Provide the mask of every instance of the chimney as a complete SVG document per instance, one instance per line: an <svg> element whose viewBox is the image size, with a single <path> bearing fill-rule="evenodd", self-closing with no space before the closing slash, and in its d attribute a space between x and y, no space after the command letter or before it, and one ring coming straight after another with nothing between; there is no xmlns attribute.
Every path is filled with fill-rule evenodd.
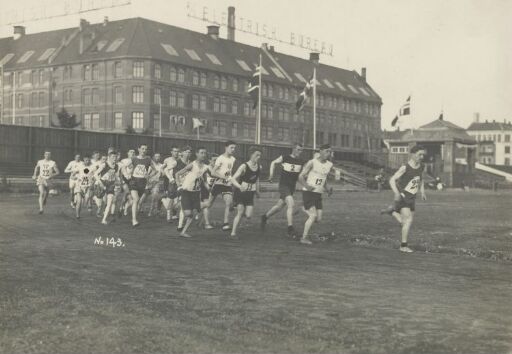
<svg viewBox="0 0 512 354"><path fill-rule="evenodd" d="M274 53L275 49L274 46L269 46L269 52Z"/></svg>
<svg viewBox="0 0 512 354"><path fill-rule="evenodd" d="M268 47L268 43L262 43L261 45L262 49L267 50L268 50L269 46Z"/></svg>
<svg viewBox="0 0 512 354"><path fill-rule="evenodd" d="M80 19L79 28L80 32L84 31L87 27L88 27L89 23L88 21L84 19Z"/></svg>
<svg viewBox="0 0 512 354"><path fill-rule="evenodd" d="M361 70L361 76L363 79L365 83L366 81L366 67L363 67Z"/></svg>
<svg viewBox="0 0 512 354"><path fill-rule="evenodd" d="M479 123L480 119L480 115L479 112L475 112L474 115L474 122Z"/></svg>
<svg viewBox="0 0 512 354"><path fill-rule="evenodd" d="M228 18L227 35L227 39L233 41L235 41L235 7L229 5L228 10Z"/></svg>
<svg viewBox="0 0 512 354"><path fill-rule="evenodd" d="M108 24L109 20L108 16L106 16L104 17L103 26L106 26Z"/></svg>
<svg viewBox="0 0 512 354"><path fill-rule="evenodd" d="M95 32L90 30L89 26L89 22L84 19L80 19L80 23L79 28L80 33L78 34L79 38L79 55L83 54L85 50L91 46L95 38Z"/></svg>
<svg viewBox="0 0 512 354"><path fill-rule="evenodd" d="M20 38L25 35L25 27L23 26L18 25L13 27L14 28L13 35L14 40L16 40Z"/></svg>
<svg viewBox="0 0 512 354"><path fill-rule="evenodd" d="M218 39L219 35L219 26L215 25L210 25L208 26L207 27L207 34L213 38L216 39Z"/></svg>
<svg viewBox="0 0 512 354"><path fill-rule="evenodd" d="M318 64L319 62L319 53L317 52L311 52L310 55L310 62L311 60L314 64Z"/></svg>
<svg viewBox="0 0 512 354"><path fill-rule="evenodd" d="M493 119L493 123L496 123L495 119L494 121Z"/></svg>

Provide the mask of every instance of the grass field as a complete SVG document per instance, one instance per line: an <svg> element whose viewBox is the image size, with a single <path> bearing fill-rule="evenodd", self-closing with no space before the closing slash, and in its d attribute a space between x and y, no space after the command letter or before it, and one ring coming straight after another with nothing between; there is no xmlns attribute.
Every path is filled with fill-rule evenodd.
<svg viewBox="0 0 512 354"><path fill-rule="evenodd" d="M489 192L456 192L430 193L428 202L419 202L410 241L415 254L398 253L399 229L391 218L377 212L391 200L390 191L381 193L340 193L325 201L325 223L314 227L314 231L335 231L337 240L305 246L282 237L286 228L283 215L271 220L265 234L259 233L258 218L241 227L241 241L229 241L221 230L201 231L195 226L191 227L192 239L177 238L174 225L168 226L163 220L143 218L140 228L132 229L126 217L109 226L100 225L96 217L87 215L76 221L64 195L50 198L45 215L38 215L35 195L0 195L0 352L82 353L223 352L457 353L512 353L512 194L493 194ZM99 236L121 238L125 247L93 244ZM267 197L256 201L257 217L273 202ZM305 216L298 214L296 226L301 230ZM212 217L219 219L222 208L217 204Z"/></svg>

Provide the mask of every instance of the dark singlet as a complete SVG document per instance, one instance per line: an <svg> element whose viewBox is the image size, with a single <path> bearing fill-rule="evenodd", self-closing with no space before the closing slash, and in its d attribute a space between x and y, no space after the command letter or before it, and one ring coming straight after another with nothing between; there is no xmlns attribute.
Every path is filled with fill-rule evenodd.
<svg viewBox="0 0 512 354"><path fill-rule="evenodd" d="M176 173L180 171L188 165L184 163L181 158L178 158L177 161L176 165L173 170L173 177L176 178Z"/></svg>
<svg viewBox="0 0 512 354"><path fill-rule="evenodd" d="M240 184L242 187L242 191L247 192L254 192L255 188L255 186L254 186L258 179L260 175L260 166L259 164L255 172L249 167L248 163L244 163L246 167L243 175L241 175L240 180Z"/></svg>
<svg viewBox="0 0 512 354"><path fill-rule="evenodd" d="M118 170L118 165L116 164L115 163L113 167L106 162L104 167L102 171L100 173L101 179L105 180L105 179L110 182L116 181L115 180L115 174ZM107 178L104 179L103 177L108 174Z"/></svg>
<svg viewBox="0 0 512 354"><path fill-rule="evenodd" d="M414 196L417 194L420 184L422 178L422 174L424 169L424 164L420 164L419 168L413 168L409 163L405 163L406 169L404 174L398 179L398 187L400 192L410 196Z"/></svg>
<svg viewBox="0 0 512 354"><path fill-rule="evenodd" d="M151 164L151 157L147 156L143 158L136 157L132 157L132 161L133 169L132 177L137 178L147 178L146 175L148 171Z"/></svg>
<svg viewBox="0 0 512 354"><path fill-rule="evenodd" d="M302 167L304 163L301 159L293 157L290 155L283 156L282 169L279 184L284 185L291 186L295 188L299 175L302 170Z"/></svg>

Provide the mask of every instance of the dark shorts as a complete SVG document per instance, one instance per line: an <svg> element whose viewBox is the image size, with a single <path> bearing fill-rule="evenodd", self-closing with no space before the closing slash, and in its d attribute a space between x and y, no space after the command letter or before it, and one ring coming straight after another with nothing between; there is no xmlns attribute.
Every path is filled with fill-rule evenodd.
<svg viewBox="0 0 512 354"><path fill-rule="evenodd" d="M191 210L189 211L195 210L199 211L201 210L200 199L200 191L187 191L183 190L181 193L181 205L183 210Z"/></svg>
<svg viewBox="0 0 512 354"><path fill-rule="evenodd" d="M121 174L121 178L122 184L126 184L128 185L130 180L125 177L125 176Z"/></svg>
<svg viewBox="0 0 512 354"><path fill-rule="evenodd" d="M203 201L208 200L210 196L210 191L203 185L205 184L201 184L200 197L201 201Z"/></svg>
<svg viewBox="0 0 512 354"><path fill-rule="evenodd" d="M175 182L171 182L171 183L167 180L168 182L166 186L165 181L164 179L164 189L165 197L167 198L174 199L178 197L178 187L176 183Z"/></svg>
<svg viewBox="0 0 512 354"><path fill-rule="evenodd" d="M400 212L402 208L409 208L413 213L415 210L415 204L416 196L414 195L407 195L404 197L402 197L400 201L396 202L394 202L394 209L396 212Z"/></svg>
<svg viewBox="0 0 512 354"><path fill-rule="evenodd" d="M104 197L106 193L106 189L104 185L102 184L97 184L95 183L92 188L93 188L93 195L98 198L102 198Z"/></svg>
<svg viewBox="0 0 512 354"><path fill-rule="evenodd" d="M225 194L233 194L233 188L230 186L228 186L216 184L212 187L211 192L212 196L215 197L220 194L224 195Z"/></svg>
<svg viewBox="0 0 512 354"><path fill-rule="evenodd" d="M240 190L236 189L235 188L234 197L234 205L237 206L237 205L252 206L254 205L254 198L255 192L253 191L249 191L241 192Z"/></svg>
<svg viewBox="0 0 512 354"><path fill-rule="evenodd" d="M293 196L293 195L295 191L295 186L293 186L285 184L279 184L278 190L279 188L280 199L284 200L287 196Z"/></svg>
<svg viewBox="0 0 512 354"><path fill-rule="evenodd" d="M317 210L322 210L323 208L322 199L322 195L323 194L309 191L303 191L303 202L305 210L309 210L310 208L314 206Z"/></svg>
<svg viewBox="0 0 512 354"><path fill-rule="evenodd" d="M129 187L130 191L137 191L140 198L142 196L145 191L147 180L143 178L132 177L129 181Z"/></svg>
<svg viewBox="0 0 512 354"><path fill-rule="evenodd" d="M105 194L115 194L115 182L102 182L105 188L104 193Z"/></svg>

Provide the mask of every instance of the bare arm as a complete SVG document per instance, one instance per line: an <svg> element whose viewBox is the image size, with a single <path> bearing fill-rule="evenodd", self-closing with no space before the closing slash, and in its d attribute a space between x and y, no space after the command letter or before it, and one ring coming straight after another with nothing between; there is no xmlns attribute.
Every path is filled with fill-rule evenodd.
<svg viewBox="0 0 512 354"><path fill-rule="evenodd" d="M35 179L36 179L37 173L39 168L39 164L37 163L34 169L34 172L32 178Z"/></svg>
<svg viewBox="0 0 512 354"><path fill-rule="evenodd" d="M281 164L283 161L283 156L281 156L271 162L270 166L269 177L269 181L272 181L275 169L275 165L277 164Z"/></svg>
<svg viewBox="0 0 512 354"><path fill-rule="evenodd" d="M394 193L394 197L397 201L401 199L400 193L397 185L396 184L397 180L406 172L406 166L404 165L402 166L401 166L389 180L389 184Z"/></svg>
<svg viewBox="0 0 512 354"><path fill-rule="evenodd" d="M309 173L311 170L313 166L313 164L312 160L311 160L307 162L299 176L298 181L308 190L312 190L313 188L312 186L308 185L306 181L306 177Z"/></svg>
<svg viewBox="0 0 512 354"><path fill-rule="evenodd" d="M176 173L176 179L180 179L188 172L192 169L193 165L193 163L190 163L181 170Z"/></svg>
<svg viewBox="0 0 512 354"><path fill-rule="evenodd" d="M66 173L72 173L72 163L70 162L67 166L64 171Z"/></svg>
<svg viewBox="0 0 512 354"><path fill-rule="evenodd" d="M427 198L425 193L424 182L424 181L426 174L427 173L423 172L422 181L421 179L420 189L422 200L426 200Z"/></svg>
<svg viewBox="0 0 512 354"><path fill-rule="evenodd" d="M60 174L60 172L56 163L53 167L53 172L54 172L51 176L52 179L55 176Z"/></svg>
<svg viewBox="0 0 512 354"><path fill-rule="evenodd" d="M234 186L240 190L242 190L242 188L238 181L238 180L240 177L245 171L246 164L242 164L238 169L235 174L235 175L230 178L230 180Z"/></svg>
<svg viewBox="0 0 512 354"><path fill-rule="evenodd" d="M103 170L105 168L106 164L103 164L99 165L97 169L96 169L94 173L94 177L98 179L101 177L100 174Z"/></svg>

